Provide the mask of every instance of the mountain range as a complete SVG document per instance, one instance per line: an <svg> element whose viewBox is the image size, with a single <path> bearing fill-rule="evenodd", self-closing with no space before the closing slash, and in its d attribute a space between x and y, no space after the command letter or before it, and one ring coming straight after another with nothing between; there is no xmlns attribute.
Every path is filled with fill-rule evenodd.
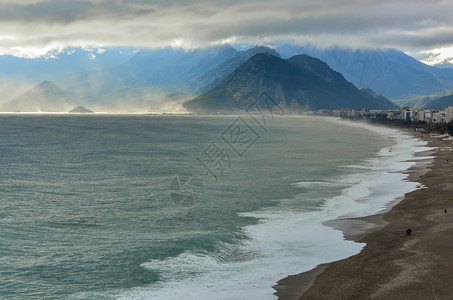
<svg viewBox="0 0 453 300"><path fill-rule="evenodd" d="M394 100L400 99L405 100L418 95L428 95L437 93L443 91L453 89L453 69L449 68L442 68L426 65L401 51L394 49L353 49L338 47L333 47L322 49L310 45L300 46L288 44L276 44L275 48L284 58L303 53L318 58L327 63L330 67L339 72L349 81L360 88L369 88L376 92Z"/></svg>
<svg viewBox="0 0 453 300"><path fill-rule="evenodd" d="M51 82L65 94L61 101L85 105L98 111L122 110L126 107L131 111L145 109L155 110L157 104L164 105L171 102L173 108L177 106L183 101L172 102L164 99L166 95L180 93L201 97L225 87L225 80L244 64L258 54L266 53L280 59L285 58L287 63L298 65L294 57L300 54L306 54L322 60L330 67L344 76L343 80L349 81L358 88L369 88L378 94L391 98L401 105L414 95L429 95L453 89L453 69L427 66L400 51L392 49L361 49L355 50L336 47L321 49L310 46L298 46L287 44L280 44L273 47L257 46L244 51L238 51L226 43L225 45L185 50L173 48L135 50L130 48L95 49L76 49L71 48L45 58L27 59L8 56L0 56L0 90L3 82L24 82L29 85L36 85L46 81ZM291 90L274 92L289 101L301 93L294 85L295 78L288 79L290 83L286 83L277 77L266 74L275 81L270 85ZM0 104L9 100L9 104L4 104L0 107L23 111L27 109L46 109L38 106L18 107L19 103L25 104L25 98L18 99L18 92L11 98L6 97L0 92ZM323 102L313 95L298 102L301 107L320 108L334 107L330 104L325 107ZM303 82L310 82L299 72L308 70L299 65L295 77L305 78ZM255 87L241 93L246 94L261 90ZM339 80L333 74L331 79ZM234 83L235 89L241 85ZM317 75L314 68L312 75ZM320 95L328 93L320 91ZM55 94L55 90L48 93Z"/></svg>
<svg viewBox="0 0 453 300"><path fill-rule="evenodd" d="M9 55L4 55L0 56L0 79L12 78L16 81L28 81L33 85L46 80L57 81L72 74L86 73L96 69L118 64L128 61L132 57L138 52L133 48L123 48L119 47L106 49L98 48L78 48L70 47L61 52L37 58L21 58Z"/></svg>
<svg viewBox="0 0 453 300"><path fill-rule="evenodd" d="M260 94L265 93L271 97L274 103L296 111L301 110L336 109L346 108L359 109L366 107L376 109L398 109L397 105L384 97L380 98L359 90L339 73L333 70L325 63L318 59L305 55L297 55L286 60L268 53L259 53L249 59L211 90L185 103L186 109L194 111L233 111L244 110L254 102Z"/></svg>

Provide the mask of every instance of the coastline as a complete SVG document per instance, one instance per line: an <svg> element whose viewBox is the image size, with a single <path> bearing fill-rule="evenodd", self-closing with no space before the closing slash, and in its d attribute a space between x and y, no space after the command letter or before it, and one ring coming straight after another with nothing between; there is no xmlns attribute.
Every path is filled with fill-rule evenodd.
<svg viewBox="0 0 453 300"><path fill-rule="evenodd" d="M411 287L411 292L420 290L424 285L418 283L418 278L428 278L427 274L435 271L428 268L426 260L430 257L427 251L419 252L427 247L425 240L430 240L431 245L437 245L446 239L444 231L453 230L453 216L450 224L443 209L453 212L453 205L448 203L448 199L453 202L453 197L448 194L453 187L453 172L446 173L445 167L453 168L453 163L445 165L447 159L453 152L438 150L442 147L452 147L451 140L443 141L439 138L432 138L428 135L405 130L409 134L428 142L428 147L439 147L429 152L418 152L416 156L434 155L430 160L415 160L416 164L403 173L408 174L408 180L419 182L426 188L416 190L406 194L403 199L397 199L389 205L387 210L381 213L365 217L328 221L327 225L344 232L345 239L366 243L361 252L343 260L320 265L312 270L299 274L289 276L279 281L274 288L279 299L318 299L386 297L407 298L407 287ZM429 202L432 207L427 209L424 200L433 195L444 201ZM425 297L434 297L431 288L425 287ZM412 228L413 234L406 238L406 228ZM447 250L436 249L444 256L449 258ZM436 291L450 295L453 291L448 289ZM436 226L445 229L434 231L428 229ZM433 231L439 240L433 244ZM448 275L444 281L443 287L448 287ZM453 265L443 271L452 270ZM443 262L437 258L436 263ZM396 296L395 291L401 293ZM451 246L447 240L446 245ZM435 250L436 246L430 246Z"/></svg>

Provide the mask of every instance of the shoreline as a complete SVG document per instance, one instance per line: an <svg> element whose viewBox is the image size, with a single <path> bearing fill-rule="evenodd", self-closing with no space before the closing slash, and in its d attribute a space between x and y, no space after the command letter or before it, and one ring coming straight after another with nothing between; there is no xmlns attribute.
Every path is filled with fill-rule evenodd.
<svg viewBox="0 0 453 300"><path fill-rule="evenodd" d="M407 193L403 198L393 200L384 211L377 214L359 218L339 219L326 222L325 224L343 232L345 239L366 243L365 247L357 254L339 261L319 265L313 269L299 274L289 276L278 281L274 288L279 299L322 299L345 298L368 298L372 296L384 297L384 292L376 293L384 289L388 290L388 295L394 296L393 292L398 286L404 299L404 284L397 285L394 281L402 283L407 276L401 269L400 263L409 269L418 270L409 263L404 264L393 257L392 250L400 252L403 257L411 254L397 247L404 246L406 240L413 241L419 230L417 222L410 223L400 217L405 214L405 210L413 204L410 199L414 197L422 202L425 194L433 194L439 181L447 183L452 182L443 194L447 194L453 187L453 172L450 172L451 179L439 175L439 168L452 152L448 151L438 151L443 147L452 147L451 141L443 141L438 138L433 138L426 134L403 130L413 136L428 142L427 146L437 148L432 150L417 152L416 157L431 155L431 159L412 160L416 163L403 173L408 174L407 180L423 184L424 188ZM414 234L408 237L404 236L407 228L412 228ZM389 243L387 245L379 243L381 237ZM444 207L448 210L447 203L438 204ZM451 200L453 206L453 197L449 196ZM450 226L453 230L453 220ZM453 167L453 159L450 167Z"/></svg>

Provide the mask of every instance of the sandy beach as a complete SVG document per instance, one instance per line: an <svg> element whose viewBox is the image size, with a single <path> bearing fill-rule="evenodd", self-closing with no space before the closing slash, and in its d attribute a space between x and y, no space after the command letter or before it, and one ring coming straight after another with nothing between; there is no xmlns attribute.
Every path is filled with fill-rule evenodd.
<svg viewBox="0 0 453 300"><path fill-rule="evenodd" d="M431 153L434 159L420 161L407 171L411 180L419 182L425 187L409 193L388 211L381 214L358 219L336 220L326 224L344 232L345 238L366 243L362 251L356 255L333 263L321 265L310 271L282 279L274 288L279 299L446 299L453 299L453 160L452 141L432 137L428 134L411 132L410 133L427 141L429 147L436 147ZM411 235L405 234L409 227L412 231ZM426 156L427 152L418 155Z"/></svg>

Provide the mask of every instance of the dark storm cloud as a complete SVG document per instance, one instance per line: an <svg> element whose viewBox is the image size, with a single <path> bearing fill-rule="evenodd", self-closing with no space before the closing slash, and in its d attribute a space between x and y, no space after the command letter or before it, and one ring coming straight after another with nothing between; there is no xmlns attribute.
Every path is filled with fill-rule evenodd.
<svg viewBox="0 0 453 300"><path fill-rule="evenodd" d="M100 18L120 18L125 16L129 16L151 14L153 10L149 9L120 4L120 2L111 1L107 2L103 1L102 2L65 0L54 0L24 5L19 1L0 6L0 21L21 21L26 23L39 22L46 22L51 23L55 22L66 23L70 23L79 20L86 20Z"/></svg>
<svg viewBox="0 0 453 300"><path fill-rule="evenodd" d="M365 46L369 47L386 46L417 49L424 49L452 45L453 22L450 13L453 9L452 1L399 0L393 1L364 0L276 1L265 0L259 1L204 1L184 0L176 1L112 0L48 0L0 0L0 51L4 52L12 49L52 47L93 43L109 45L163 46L172 44L194 46L218 43L227 40L256 43L276 39L286 39L323 44L339 44L349 46Z"/></svg>

